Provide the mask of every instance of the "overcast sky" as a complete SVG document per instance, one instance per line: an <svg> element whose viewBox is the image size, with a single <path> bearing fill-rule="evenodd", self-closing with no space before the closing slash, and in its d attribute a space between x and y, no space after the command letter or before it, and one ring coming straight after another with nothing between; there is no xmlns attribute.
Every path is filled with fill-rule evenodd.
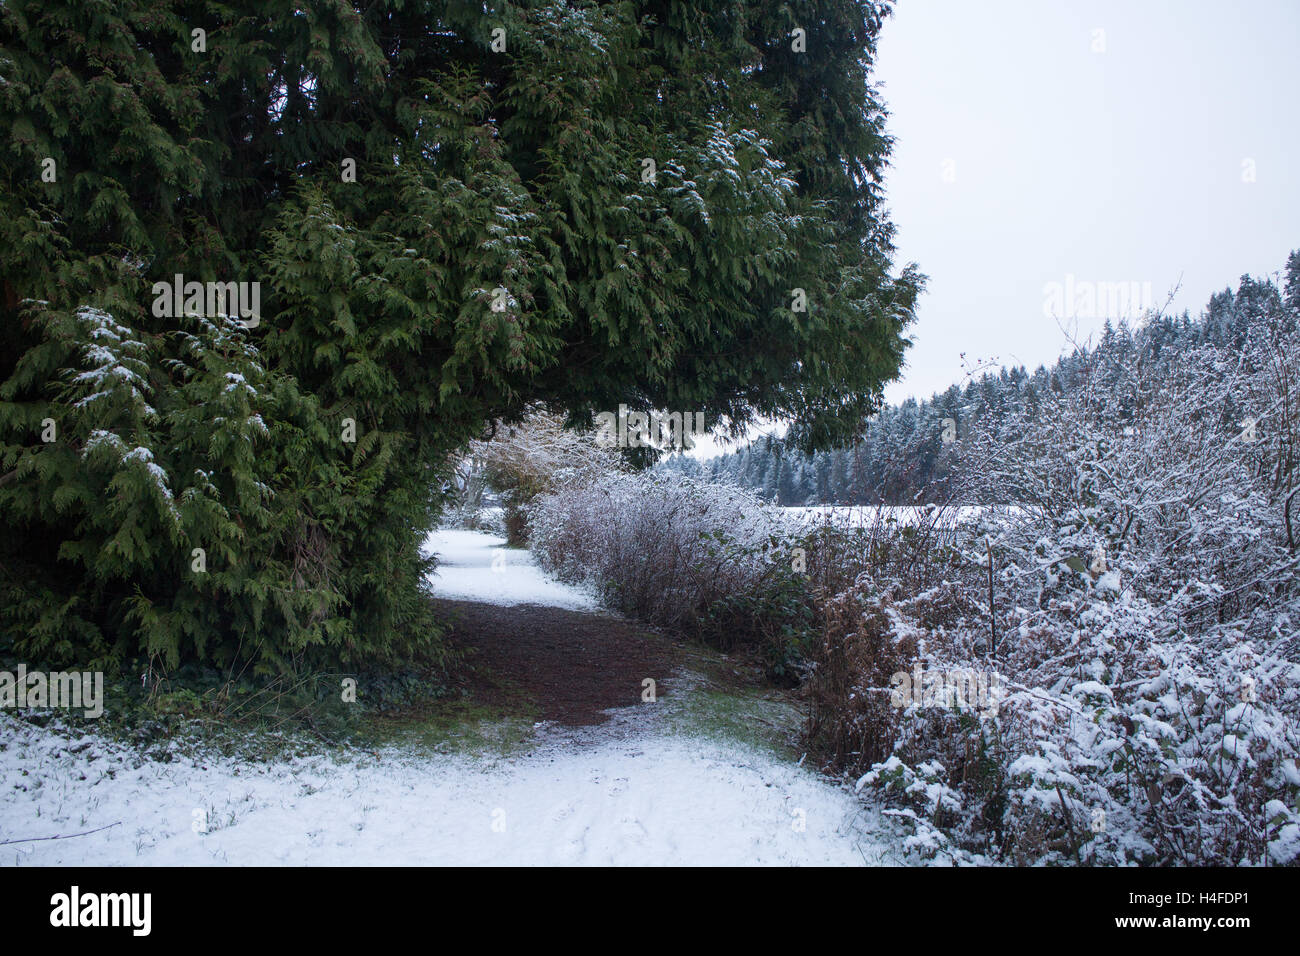
<svg viewBox="0 0 1300 956"><path fill-rule="evenodd" d="M1182 278L1174 309L1199 312L1211 292L1235 283L1241 274L1279 271L1290 248L1300 248L1300 4L1295 0L981 0L901 0L881 31L875 75L890 112L889 129L898 140L885 184L902 262L915 260L929 276L903 377L886 392L891 401L928 396L963 378L962 359L1034 366L1053 361L1067 343L1056 320L1044 313L1048 283L1120 283L1147 283L1159 305ZM1068 322L1085 338L1103 320L1084 316Z"/></svg>

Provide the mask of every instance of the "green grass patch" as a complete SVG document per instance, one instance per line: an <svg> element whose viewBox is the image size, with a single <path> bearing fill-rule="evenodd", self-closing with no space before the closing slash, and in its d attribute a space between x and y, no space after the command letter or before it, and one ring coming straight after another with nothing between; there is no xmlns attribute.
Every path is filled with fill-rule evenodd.
<svg viewBox="0 0 1300 956"><path fill-rule="evenodd" d="M509 756L527 751L534 737L537 714L531 709L512 705L504 706L483 704L467 698L445 700L418 713L399 716L376 715L368 718L355 740L359 745L375 748L399 748L403 750L473 755L490 754Z"/></svg>

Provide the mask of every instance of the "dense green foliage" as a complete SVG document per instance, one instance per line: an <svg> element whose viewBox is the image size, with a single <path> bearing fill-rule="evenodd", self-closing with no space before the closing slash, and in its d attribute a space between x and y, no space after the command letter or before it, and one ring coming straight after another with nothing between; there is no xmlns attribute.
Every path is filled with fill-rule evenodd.
<svg viewBox="0 0 1300 956"><path fill-rule="evenodd" d="M448 456L492 422L540 401L581 421L620 404L705 412L710 426L741 427L758 416L786 415L809 448L848 436L879 403L882 383L897 373L920 278L909 269L891 279L891 229L881 210L880 181L890 145L867 73L886 4L855 0L785 3L345 3L12 0L0 8L0 515L0 627L17 652L57 661L256 662L278 671L436 649L419 543L436 516ZM261 308L255 327L214 314L156 315L154 283L184 281L259 283Z"/></svg>

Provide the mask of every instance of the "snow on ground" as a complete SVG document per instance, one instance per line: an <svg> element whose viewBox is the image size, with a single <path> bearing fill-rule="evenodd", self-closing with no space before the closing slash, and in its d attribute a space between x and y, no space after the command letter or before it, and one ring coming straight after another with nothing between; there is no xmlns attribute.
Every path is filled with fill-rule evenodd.
<svg viewBox="0 0 1300 956"><path fill-rule="evenodd" d="M506 539L481 532L449 529L439 529L426 540L425 551L437 553L439 563L432 581L434 594L441 598L471 600L500 605L537 604L577 610L595 610L600 607L595 598L583 590L557 581L538 568L529 552L505 547Z"/></svg>
<svg viewBox="0 0 1300 956"><path fill-rule="evenodd" d="M269 764L177 756L168 763L143 760L130 748L90 736L70 739L0 714L0 842L110 828L70 839L0 845L0 865L770 865L858 865L886 861L891 851L867 834L881 825L851 794L790 763L706 740L632 735L588 739L583 746L557 736L522 757L448 755L395 750L305 757Z"/></svg>

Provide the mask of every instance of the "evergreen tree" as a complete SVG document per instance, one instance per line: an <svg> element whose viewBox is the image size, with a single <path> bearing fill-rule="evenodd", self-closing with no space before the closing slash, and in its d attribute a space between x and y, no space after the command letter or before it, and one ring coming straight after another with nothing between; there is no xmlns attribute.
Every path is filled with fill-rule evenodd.
<svg viewBox="0 0 1300 956"><path fill-rule="evenodd" d="M1283 299L1287 308L1293 315L1300 314L1300 250L1294 250L1288 255L1283 281Z"/></svg>
<svg viewBox="0 0 1300 956"><path fill-rule="evenodd" d="M487 426L540 401L580 422L620 404L697 412L741 430L759 416L788 417L806 447L852 435L899 368L920 279L911 268L892 279L891 228L881 209L880 184L890 145L868 73L886 4L855 0L791 4L409 2L320 5L134 0L113 3L13 0L0 7L0 120L6 156L0 207L0 516L12 532L0 546L1 624L20 650L68 660L146 654L162 664L252 658L274 668L354 661L433 645L420 539L432 525L448 456ZM258 284L261 305L253 317L186 294L178 311L157 288L180 274L185 282Z"/></svg>

